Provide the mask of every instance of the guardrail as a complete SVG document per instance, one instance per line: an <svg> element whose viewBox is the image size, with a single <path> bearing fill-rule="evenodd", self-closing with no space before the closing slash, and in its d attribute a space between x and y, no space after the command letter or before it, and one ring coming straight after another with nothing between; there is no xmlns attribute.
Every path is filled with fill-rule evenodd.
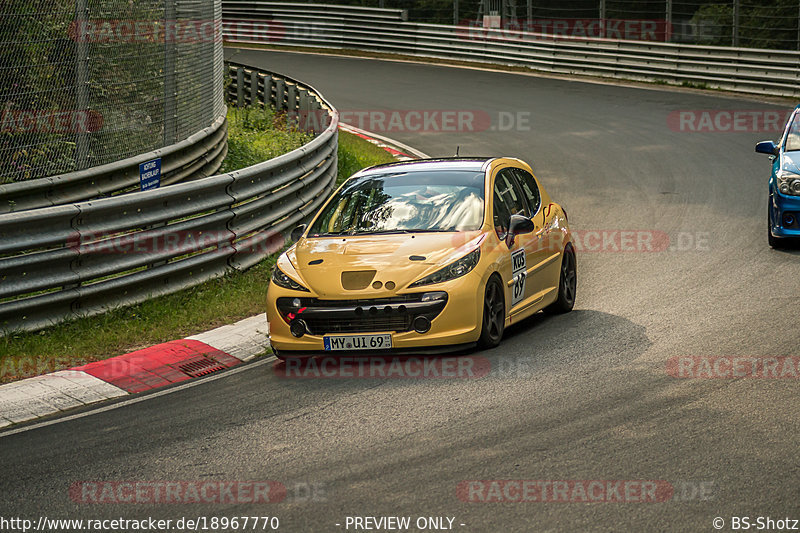
<svg viewBox="0 0 800 533"><path fill-rule="evenodd" d="M151 190L104 199L0 215L0 329L6 332L17 330L35 330L73 317L95 314L195 285L233 270L245 270L282 246L286 233L316 211L333 190L337 174L338 115L333 107L315 89L294 79L236 64L229 64L232 82L227 91L241 103L273 104L278 111L324 110L325 122L311 142L287 154L242 170Z"/></svg>
<svg viewBox="0 0 800 533"><path fill-rule="evenodd" d="M780 96L800 96L800 52L759 49L733 48L640 41L558 37L530 32L403 22L400 14L389 15L382 10L359 8L334 11L335 15L321 15L335 6L223 0L223 37L228 44L261 44L359 50L472 62L521 66L552 73L587 75L646 81L661 81L678 84L687 83L728 90Z"/></svg>
<svg viewBox="0 0 800 533"><path fill-rule="evenodd" d="M221 115L209 126L180 142L167 147L114 162L66 174L0 185L0 214L73 203L100 197L137 191L140 187L139 164L161 157L161 185L169 185L213 175L219 168L227 153L227 124L225 116Z"/></svg>

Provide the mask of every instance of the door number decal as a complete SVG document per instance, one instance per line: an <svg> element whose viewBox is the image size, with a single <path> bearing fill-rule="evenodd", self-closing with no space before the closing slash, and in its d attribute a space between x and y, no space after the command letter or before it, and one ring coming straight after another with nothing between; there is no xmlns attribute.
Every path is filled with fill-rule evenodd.
<svg viewBox="0 0 800 533"><path fill-rule="evenodd" d="M527 271L525 248L521 248L511 254L512 265L512 277L513 281L512 290L512 307L524 299Z"/></svg>

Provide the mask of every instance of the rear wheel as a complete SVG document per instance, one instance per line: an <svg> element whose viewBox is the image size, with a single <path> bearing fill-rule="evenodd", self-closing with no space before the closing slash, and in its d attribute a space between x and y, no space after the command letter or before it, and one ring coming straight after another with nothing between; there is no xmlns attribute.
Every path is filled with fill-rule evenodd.
<svg viewBox="0 0 800 533"><path fill-rule="evenodd" d="M560 314L568 312L573 309L575 301L577 285L577 276L576 259L574 251L572 247L568 245L563 253L559 284L558 296L555 302L544 309L543 311L548 314Z"/></svg>
<svg viewBox="0 0 800 533"><path fill-rule="evenodd" d="M505 323L505 298L503 288L501 283L496 276L491 276L487 282L483 307L483 314L481 334L477 344L482 348L493 348L500 344L503 335Z"/></svg>

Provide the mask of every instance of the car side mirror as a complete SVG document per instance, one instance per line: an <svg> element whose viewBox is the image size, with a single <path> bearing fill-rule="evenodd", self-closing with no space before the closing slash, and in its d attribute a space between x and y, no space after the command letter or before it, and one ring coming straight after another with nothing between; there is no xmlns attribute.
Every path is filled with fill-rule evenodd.
<svg viewBox="0 0 800 533"><path fill-rule="evenodd" d="M307 227L307 224L301 224L294 228L290 234L291 242L297 242L301 238Z"/></svg>
<svg viewBox="0 0 800 533"><path fill-rule="evenodd" d="M755 152L771 155L778 155L778 148L773 141L763 141L757 143L755 147Z"/></svg>
<svg viewBox="0 0 800 533"><path fill-rule="evenodd" d="M512 215L510 219L508 231L506 235L506 243L509 248L513 247L517 235L530 233L535 230L535 226L533 222L530 218L520 215Z"/></svg>

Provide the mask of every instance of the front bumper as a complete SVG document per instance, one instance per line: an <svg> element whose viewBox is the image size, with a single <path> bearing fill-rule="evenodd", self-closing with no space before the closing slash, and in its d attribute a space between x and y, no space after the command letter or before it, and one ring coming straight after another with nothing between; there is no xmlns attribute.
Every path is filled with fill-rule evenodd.
<svg viewBox="0 0 800 533"><path fill-rule="evenodd" d="M285 311L285 298L303 298L302 294L270 284L268 291L267 304L270 343L276 350L306 355L312 352L324 352L324 335L334 335L392 333L392 350L384 350L379 353L390 353L410 349L464 345L476 342L480 335L482 316L482 284L479 276L469 274L461 278L427 289L419 289L389 298L375 299L364 298L356 299L318 300L305 294L306 301L315 300L314 311L310 307L295 316L307 319L308 332L299 338L292 335L289 325L282 315L278 304ZM419 333L413 329L413 317L421 315L431 316L429 332ZM440 302L419 302L421 294L439 292L447 292L447 300L442 306ZM343 355L350 352L325 352L325 353ZM352 354L368 355L359 350Z"/></svg>
<svg viewBox="0 0 800 533"><path fill-rule="evenodd" d="M774 237L785 238L800 238L800 197L783 195L775 190L772 196L770 219L770 229ZM790 215L793 220L793 224L787 224L783 217Z"/></svg>

